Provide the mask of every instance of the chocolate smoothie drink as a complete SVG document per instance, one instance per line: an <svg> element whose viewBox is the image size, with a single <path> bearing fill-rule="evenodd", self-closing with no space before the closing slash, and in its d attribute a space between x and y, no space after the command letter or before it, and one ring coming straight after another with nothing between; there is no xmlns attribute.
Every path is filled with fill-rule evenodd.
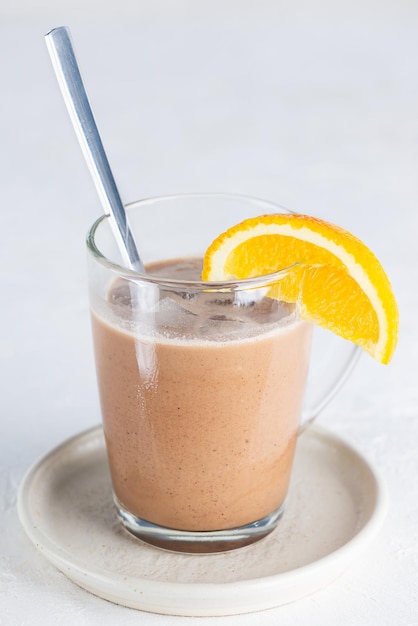
<svg viewBox="0 0 418 626"><path fill-rule="evenodd" d="M232 298L230 294L196 293L185 299L169 289L160 291L154 300L147 295L145 305L138 286L118 278L109 290L106 304L92 301L92 318L96 361L105 436L115 496L119 507L146 521L169 528L191 531L203 531L236 528L263 518L280 507L286 497L296 441L308 365L311 333L310 326L297 320L293 308L266 297L255 307ZM199 281L199 263L172 261L148 268L148 274Z"/></svg>

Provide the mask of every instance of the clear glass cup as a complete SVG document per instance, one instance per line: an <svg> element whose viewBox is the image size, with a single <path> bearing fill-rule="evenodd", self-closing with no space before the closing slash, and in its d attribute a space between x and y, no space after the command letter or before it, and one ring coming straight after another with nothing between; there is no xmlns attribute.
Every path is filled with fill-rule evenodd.
<svg viewBox="0 0 418 626"><path fill-rule="evenodd" d="M280 284L287 277L288 268L264 277L223 283L204 283L200 281L201 257L214 238L229 227L248 217L287 211L281 207L258 199L226 194L188 194L143 200L127 206L128 219L147 272L144 276L125 268L114 238L109 217L100 217L91 228L87 238L89 288L96 367L106 445L117 513L127 532L153 545L175 551L204 553L224 551L251 544L273 531L284 511L296 443L304 424L314 419L348 374L359 351L349 343L335 341L330 350L316 349L315 362L310 365L312 326L299 318L297 305L279 301ZM306 402L308 370L311 383Z"/></svg>

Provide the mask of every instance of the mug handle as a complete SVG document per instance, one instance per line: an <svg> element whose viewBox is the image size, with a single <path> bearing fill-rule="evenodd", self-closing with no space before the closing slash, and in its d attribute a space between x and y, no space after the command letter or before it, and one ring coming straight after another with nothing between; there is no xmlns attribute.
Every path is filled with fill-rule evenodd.
<svg viewBox="0 0 418 626"><path fill-rule="evenodd" d="M311 424L312 424L344 384L352 372L362 352L361 348L335 335L331 332L315 326L313 330L312 348L306 393L300 429L300 434Z"/></svg>

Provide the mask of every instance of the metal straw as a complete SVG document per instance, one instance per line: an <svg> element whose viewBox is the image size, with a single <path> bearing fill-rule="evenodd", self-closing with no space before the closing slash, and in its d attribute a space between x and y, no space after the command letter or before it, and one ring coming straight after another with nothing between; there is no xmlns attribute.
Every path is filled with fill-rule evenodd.
<svg viewBox="0 0 418 626"><path fill-rule="evenodd" d="M69 28L65 27L58 27L46 34L45 39L50 56L62 94L85 158L88 165L103 207L106 213L110 213L115 234L122 253L130 268L143 274L145 270L137 250L127 219L126 212L117 188L101 139L94 118L81 76L71 41Z"/></svg>

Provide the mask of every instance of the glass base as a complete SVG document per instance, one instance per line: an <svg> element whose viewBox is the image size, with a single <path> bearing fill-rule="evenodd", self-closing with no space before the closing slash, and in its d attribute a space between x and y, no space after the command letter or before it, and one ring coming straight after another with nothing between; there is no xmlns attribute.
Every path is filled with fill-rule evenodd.
<svg viewBox="0 0 418 626"><path fill-rule="evenodd" d="M250 524L236 528L213 531L186 531L167 528L151 523L136 516L127 510L115 496L115 502L118 514L123 526L130 534L147 543L165 550L185 553L204 554L224 552L250 545L262 539L274 530L283 514L285 507L285 502L277 509L267 516Z"/></svg>

